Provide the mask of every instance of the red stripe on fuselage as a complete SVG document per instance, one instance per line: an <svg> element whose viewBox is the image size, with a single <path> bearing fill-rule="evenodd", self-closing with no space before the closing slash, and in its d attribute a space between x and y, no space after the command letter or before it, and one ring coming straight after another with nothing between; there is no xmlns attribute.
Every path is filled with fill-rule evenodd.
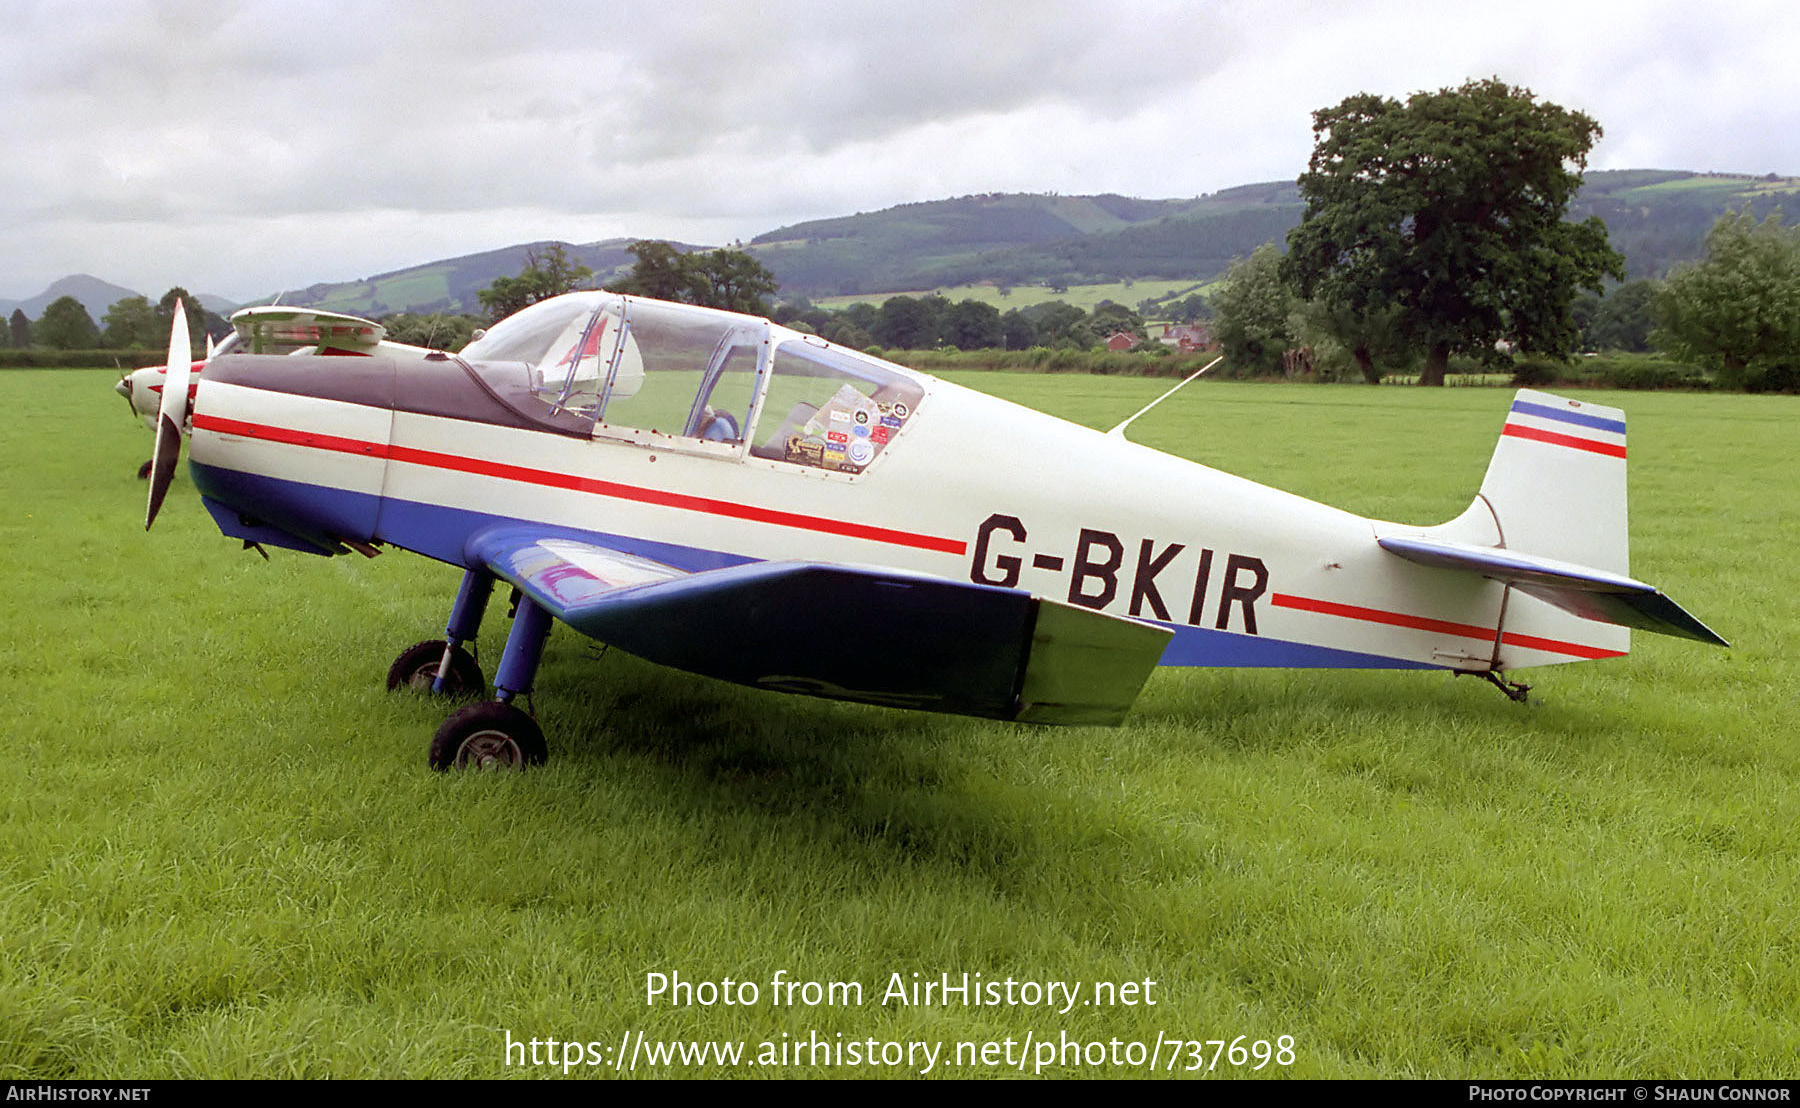
<svg viewBox="0 0 1800 1108"><path fill-rule="evenodd" d="M1271 603L1275 606L1417 630L1429 631L1492 642L1495 631L1490 628L1328 601L1277 593L1272 596ZM1514 633L1504 633L1501 638L1503 644L1569 655L1589 660L1621 656L1623 652Z"/></svg>
<svg viewBox="0 0 1800 1108"><path fill-rule="evenodd" d="M451 454L240 421L197 413L193 423L198 429L323 450L373 456L395 461L685 510L958 555L965 554L968 545L962 541L647 488Z"/></svg>
<svg viewBox="0 0 1800 1108"><path fill-rule="evenodd" d="M1503 428L1503 436L1511 436L1622 458L1626 458L1626 446L1622 443L1608 443L1582 438L1509 422Z"/></svg>

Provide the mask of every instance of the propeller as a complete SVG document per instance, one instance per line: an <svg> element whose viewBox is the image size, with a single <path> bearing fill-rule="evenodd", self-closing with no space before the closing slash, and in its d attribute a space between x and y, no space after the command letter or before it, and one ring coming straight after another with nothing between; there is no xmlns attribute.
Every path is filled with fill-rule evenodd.
<svg viewBox="0 0 1800 1108"><path fill-rule="evenodd" d="M164 500L180 454L182 427L187 417L191 364L191 351L185 306L178 298L175 302L167 362L167 378L160 398L145 527L150 528Z"/></svg>

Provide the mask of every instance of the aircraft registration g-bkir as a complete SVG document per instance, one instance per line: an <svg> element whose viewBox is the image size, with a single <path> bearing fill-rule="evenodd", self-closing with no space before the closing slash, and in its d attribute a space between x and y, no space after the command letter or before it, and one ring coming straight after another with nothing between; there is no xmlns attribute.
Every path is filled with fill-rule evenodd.
<svg viewBox="0 0 1800 1108"><path fill-rule="evenodd" d="M443 636L409 647L391 666L388 686L485 695L486 679L469 650L497 581L516 589L518 603L488 698L456 710L431 741L431 766L530 765L547 757L544 734L517 700L530 691L553 621L666 666L765 689L905 708L1044 724L1118 724L1157 665L1433 669L1482 675L1521 700L1509 670L1625 655L1633 627L1723 645L1723 640L1655 588L1628 577L1625 418L1619 410L1526 390L1514 397L1480 492L1462 515L1437 527L1412 527L1362 518L1127 441L969 390L754 317L593 291L547 299L499 323L454 356L225 355L205 364L191 406L191 478L222 533L245 544L329 555L396 546L463 571ZM168 486L189 412L186 359L172 352L159 414L148 526ZM186 351L183 314L171 346Z"/></svg>

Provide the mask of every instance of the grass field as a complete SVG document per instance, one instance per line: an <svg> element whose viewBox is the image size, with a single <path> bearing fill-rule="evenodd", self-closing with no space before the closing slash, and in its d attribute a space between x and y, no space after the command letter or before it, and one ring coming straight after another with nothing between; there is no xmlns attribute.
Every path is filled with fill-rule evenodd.
<svg viewBox="0 0 1800 1108"><path fill-rule="evenodd" d="M618 1056L638 1054L637 1075L904 1075L926 1068L923 1055L889 1066L649 1061L634 1042L806 1043L944 1043L932 1075L1032 1074L1045 1041L1120 1044L1053 1057L1048 1076L1133 1076L1156 1072L1244 1074L1288 1035L1292 1052L1259 1073L1313 1077L1792 1077L1800 1034L1800 726L1796 726L1800 401L1786 397L1595 393L1631 415L1633 566L1737 644L1727 651L1641 634L1630 658L1526 673L1542 703L1520 708L1480 683L1437 674L1165 670L1121 729L1040 730L763 694L654 668L557 631L535 700L552 745L552 764L524 776L435 776L424 763L442 705L381 690L391 657L441 628L456 572L403 554L326 560L279 552L267 563L219 536L181 475L152 535L141 528L147 436L109 393L111 372L0 373L8 480L0 667L13 736L0 786L0 1077L551 1076L506 1039L595 1043L569 1075L614 1076ZM1200 383L1133 425L1139 440L1363 513L1425 523L1459 512L1480 480L1509 392ZM1167 386L1147 379L961 373L957 379L1090 424L1108 427ZM882 1002L887 984L963 975L1084 985L1073 1008ZM647 1003L647 974L758 984L750 1004ZM862 1004L776 1004L775 976L861 985ZM1148 981L1136 1004L1089 1005L1093 984ZM481 643L491 669L507 625L496 610Z"/></svg>

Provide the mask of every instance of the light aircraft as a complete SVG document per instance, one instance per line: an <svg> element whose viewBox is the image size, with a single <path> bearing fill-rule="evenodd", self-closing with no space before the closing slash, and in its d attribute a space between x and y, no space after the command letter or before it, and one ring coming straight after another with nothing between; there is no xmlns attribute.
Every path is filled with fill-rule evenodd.
<svg viewBox="0 0 1800 1108"><path fill-rule="evenodd" d="M1432 669L1482 675L1518 700L1527 688L1503 678L1513 669L1624 655L1632 627L1724 645L1723 640L1655 588L1628 577L1624 413L1528 389L1515 394L1479 494L1457 519L1429 528L1365 519L1129 442L996 399L750 316L592 291L545 300L499 323L462 351L403 365L393 357L221 355L208 365L192 404L191 478L222 532L249 545L374 556L385 543L462 569L444 635L412 646L394 661L387 683L447 694L484 692L484 674L469 652L496 581L512 585L519 599L489 700L452 713L430 743L432 767L535 764L548 755L543 731L516 701L530 691L553 621L662 664L751 686L882 705L1036 723L1117 724L1156 665ZM187 361L173 355L161 403L147 528L169 485L188 408Z"/></svg>
<svg viewBox="0 0 1800 1108"><path fill-rule="evenodd" d="M214 349L209 335L207 357L197 360L181 355L190 366L190 405L198 374L212 357L227 353L344 355L349 356L388 356L403 360L419 360L433 351L427 348L389 341L381 324L355 316L321 310L268 305L242 308L229 318L235 330ZM168 365L146 367L123 375L115 388L150 430L154 432ZM147 478L151 463L146 462L139 475Z"/></svg>

